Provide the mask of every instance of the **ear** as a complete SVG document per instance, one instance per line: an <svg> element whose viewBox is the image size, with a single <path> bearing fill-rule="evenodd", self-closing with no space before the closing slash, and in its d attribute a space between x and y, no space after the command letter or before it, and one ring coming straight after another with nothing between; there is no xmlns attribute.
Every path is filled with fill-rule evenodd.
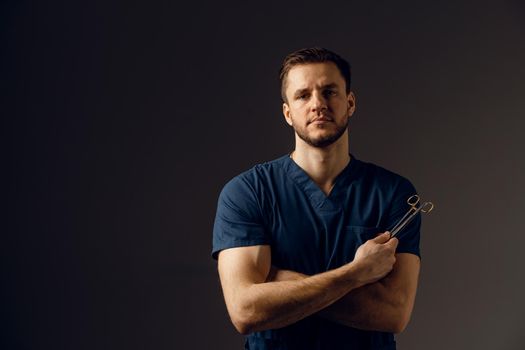
<svg viewBox="0 0 525 350"><path fill-rule="evenodd" d="M285 101L282 106L283 110L283 114L287 123L291 126L293 126L293 123L290 112L290 109L287 103Z"/></svg>
<svg viewBox="0 0 525 350"><path fill-rule="evenodd" d="M351 91L350 91L347 96L347 112L349 117L350 117L354 114L356 107L356 98L353 92Z"/></svg>

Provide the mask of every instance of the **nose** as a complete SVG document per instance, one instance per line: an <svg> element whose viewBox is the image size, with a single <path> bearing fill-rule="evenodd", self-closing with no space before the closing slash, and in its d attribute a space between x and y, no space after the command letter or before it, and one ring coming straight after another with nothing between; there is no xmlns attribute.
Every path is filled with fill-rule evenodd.
<svg viewBox="0 0 525 350"><path fill-rule="evenodd" d="M327 103L326 99L321 92L314 92L312 98L312 112L318 113L327 109Z"/></svg>

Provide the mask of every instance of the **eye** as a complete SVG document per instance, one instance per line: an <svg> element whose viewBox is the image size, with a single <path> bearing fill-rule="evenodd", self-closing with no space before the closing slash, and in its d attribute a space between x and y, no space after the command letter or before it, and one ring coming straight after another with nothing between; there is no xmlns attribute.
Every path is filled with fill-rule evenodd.
<svg viewBox="0 0 525 350"><path fill-rule="evenodd" d="M299 95L295 98L299 100L304 100L308 98L309 95L305 93L306 94L304 94Z"/></svg>
<svg viewBox="0 0 525 350"><path fill-rule="evenodd" d="M328 97L335 96L337 95L337 91L330 89L329 90L325 90L324 95Z"/></svg>

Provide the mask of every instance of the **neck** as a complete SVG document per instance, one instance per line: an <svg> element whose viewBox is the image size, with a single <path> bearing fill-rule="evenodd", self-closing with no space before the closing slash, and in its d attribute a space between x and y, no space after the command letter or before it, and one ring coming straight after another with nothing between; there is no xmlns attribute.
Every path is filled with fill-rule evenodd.
<svg viewBox="0 0 525 350"><path fill-rule="evenodd" d="M309 145L296 136L296 147L291 156L292 158L327 195L330 191L335 183L335 179L343 169L347 166L350 161L348 139L348 132L345 132L339 140L328 146L323 148L317 148Z"/></svg>

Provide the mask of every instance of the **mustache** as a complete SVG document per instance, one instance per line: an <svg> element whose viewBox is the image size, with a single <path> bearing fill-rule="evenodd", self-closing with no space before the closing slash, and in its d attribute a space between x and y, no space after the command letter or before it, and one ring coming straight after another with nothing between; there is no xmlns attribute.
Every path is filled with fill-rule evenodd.
<svg viewBox="0 0 525 350"><path fill-rule="evenodd" d="M308 121L308 124L318 121L333 121L333 117L329 114L325 113L323 113Z"/></svg>

